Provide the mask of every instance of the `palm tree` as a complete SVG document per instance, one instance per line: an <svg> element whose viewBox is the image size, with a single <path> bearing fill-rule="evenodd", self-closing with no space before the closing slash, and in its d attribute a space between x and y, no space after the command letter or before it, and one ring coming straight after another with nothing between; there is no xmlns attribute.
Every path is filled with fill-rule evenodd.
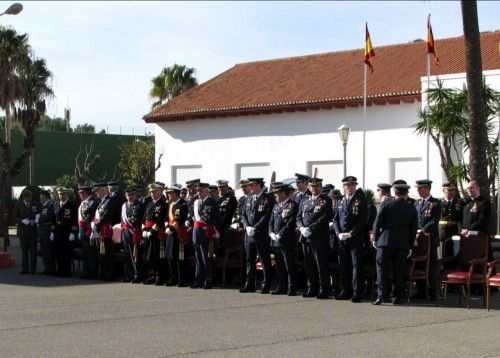
<svg viewBox="0 0 500 358"><path fill-rule="evenodd" d="M154 108L162 104L165 100L169 100L190 89L199 84L195 76L196 69L192 68L189 68L184 65L175 64L170 67L163 68L159 75L155 77L151 80L152 84L152 87L150 91L150 96L157 99L151 107Z"/></svg>
<svg viewBox="0 0 500 358"><path fill-rule="evenodd" d="M43 59L32 59L27 34L19 34L14 30L0 27L0 76L2 80L0 86L0 107L5 110L6 115L5 126L5 140L1 140L1 147L2 165L0 175L0 218L7 218L3 223L8 223L7 212L12 199L12 178L19 174L23 166L31 155L34 144L34 132L46 110L45 100L53 94L49 82L51 75ZM13 162L12 157L10 137L11 127L11 113L24 134L23 150Z"/></svg>
<svg viewBox="0 0 500 358"><path fill-rule="evenodd" d="M482 79L482 64L479 27L478 23L477 4L475 0L461 0L461 5L464 31L466 74L468 91L470 126L469 139L470 157L469 162L471 177L478 181L482 194L489 198L488 181L489 181L487 169L488 161L486 156L488 143L485 107L485 102Z"/></svg>

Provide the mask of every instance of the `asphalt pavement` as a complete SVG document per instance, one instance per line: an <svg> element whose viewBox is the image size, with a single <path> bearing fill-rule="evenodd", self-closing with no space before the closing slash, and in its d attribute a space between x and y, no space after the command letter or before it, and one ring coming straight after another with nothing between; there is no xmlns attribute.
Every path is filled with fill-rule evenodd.
<svg viewBox="0 0 500 358"><path fill-rule="evenodd" d="M500 293L495 293L491 312L482 308L482 300L475 296L471 310L459 305L456 294L451 294L447 301L436 306L422 301L400 306L389 304L374 306L368 301L356 304L344 301L308 299L297 297L263 295L259 293L240 294L235 287L206 290L172 287L159 287L117 282L106 283L68 278L60 278L37 275L19 275L19 250L14 239L12 253L16 257L17 267L0 269L0 357L174 357L178 356L253 357L285 356L290 357L411 357L415 356L452 357L500 357Z"/></svg>

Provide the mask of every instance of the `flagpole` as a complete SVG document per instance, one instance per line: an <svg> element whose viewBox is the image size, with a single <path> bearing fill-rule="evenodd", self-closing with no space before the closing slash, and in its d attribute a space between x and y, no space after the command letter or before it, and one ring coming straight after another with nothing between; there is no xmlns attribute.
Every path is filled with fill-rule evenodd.
<svg viewBox="0 0 500 358"><path fill-rule="evenodd" d="M427 130L426 151L426 178L429 179L430 163L430 129L429 122L427 119ZM426 102L426 106L429 107L429 93L430 85L431 63L431 55L429 52L427 55L427 87Z"/></svg>
<svg viewBox="0 0 500 358"><path fill-rule="evenodd" d="M362 170L362 187L364 191L365 189L366 163L366 117L367 95L367 71L368 65L364 63L364 83L363 106L363 126L362 131L363 139L362 147L363 147Z"/></svg>

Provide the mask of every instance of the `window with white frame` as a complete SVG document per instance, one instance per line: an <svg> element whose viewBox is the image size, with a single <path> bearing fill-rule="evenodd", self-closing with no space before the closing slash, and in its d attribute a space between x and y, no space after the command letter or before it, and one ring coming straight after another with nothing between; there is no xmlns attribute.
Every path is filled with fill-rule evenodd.
<svg viewBox="0 0 500 358"><path fill-rule="evenodd" d="M200 178L202 171L202 165L181 165L177 166L172 166L171 171L172 169L171 176L173 183L178 183L184 186L186 181L193 179Z"/></svg>
<svg viewBox="0 0 500 358"><path fill-rule="evenodd" d="M307 162L307 167L308 175L313 176L316 168L317 170L317 176L323 180L323 185L328 184L332 184L339 188L340 183L343 178L343 160L333 160L331 161L311 161Z"/></svg>
<svg viewBox="0 0 500 358"><path fill-rule="evenodd" d="M235 183L239 182L239 180L254 177L263 177L266 183L266 186L269 186L269 182L271 175L270 163L262 162L260 163L240 163L236 164L236 168ZM238 186L236 183L236 188Z"/></svg>

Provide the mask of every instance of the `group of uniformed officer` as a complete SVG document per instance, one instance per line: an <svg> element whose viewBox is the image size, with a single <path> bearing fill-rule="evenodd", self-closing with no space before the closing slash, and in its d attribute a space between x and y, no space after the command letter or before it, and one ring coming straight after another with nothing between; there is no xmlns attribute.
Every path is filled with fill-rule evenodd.
<svg viewBox="0 0 500 358"><path fill-rule="evenodd" d="M113 228L120 225L125 260L123 281L146 284L187 286L210 289L214 280L214 258L228 248L242 246L244 257L241 269L242 293L256 292L256 263L262 267L263 275L260 293L296 295L298 290L296 266L298 256L302 256L308 285L302 297L331 298L331 257L338 258L341 288L334 298L359 303L364 295L363 261L367 250L375 250L374 259L377 269L377 305L389 300L396 304L403 302L405 266L416 238L421 235L430 237L431 248L430 253L429 287L425 287L425 282L418 282L417 298L436 299L438 246L446 257L454 254L450 237L458 234L467 235L471 230L487 232L491 204L479 195L479 185L472 180L467 187L470 200L466 203L456 196L456 189L450 184L443 184L444 199L439 200L430 196L431 180L418 180L416 186L420 199L416 201L408 197L409 185L403 180L377 185L379 208L369 203L363 190L357 187L357 178L348 175L342 181L344 195L332 185L322 185L322 179L296 173L295 190L290 183L274 182L267 189L263 178L248 178L238 182L244 195L237 200L226 180L218 180L215 188L197 179L186 182L186 189L177 183L167 187L157 181L148 186L149 196L141 197L137 188L129 187L122 193L115 182L79 187L80 204L78 208L68 199L69 189L58 188L58 201L53 202L49 192L42 190L39 204L32 201L32 194L25 190L17 207L18 233L22 251L22 273L36 273L36 254L37 238L40 243L45 274L70 277L73 248L80 245L84 272L81 278L113 280L114 259ZM190 280L188 257L195 257L194 280ZM272 292L273 265L276 271L277 285Z"/></svg>

